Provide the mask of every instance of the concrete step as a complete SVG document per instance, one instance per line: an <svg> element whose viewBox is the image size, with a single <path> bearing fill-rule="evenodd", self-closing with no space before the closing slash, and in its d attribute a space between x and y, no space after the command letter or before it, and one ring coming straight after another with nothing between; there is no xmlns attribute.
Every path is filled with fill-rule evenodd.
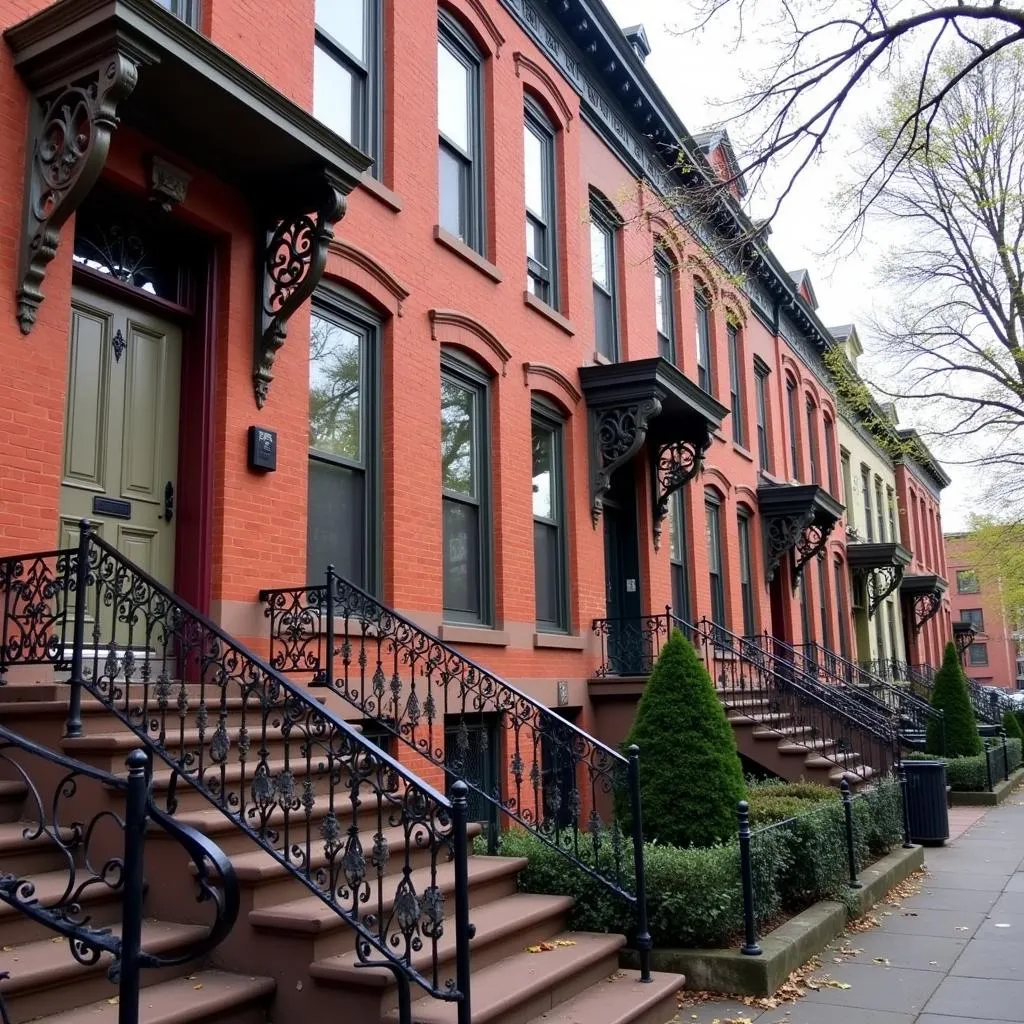
<svg viewBox="0 0 1024 1024"><path fill-rule="evenodd" d="M140 1001L140 1020L146 1024L264 1024L269 1020L269 1009L275 989L275 982L269 978L211 970L201 970L189 975L148 986L142 990ZM118 1005L115 999L107 998L68 1011L40 1016L35 1024L118 1024Z"/></svg>
<svg viewBox="0 0 1024 1024"><path fill-rule="evenodd" d="M680 975L652 971L651 982L641 983L637 972L620 970L590 987L580 994L531 1020L528 1024L665 1024L672 1021L684 1021L687 1017L679 1014L677 996L686 979Z"/></svg>

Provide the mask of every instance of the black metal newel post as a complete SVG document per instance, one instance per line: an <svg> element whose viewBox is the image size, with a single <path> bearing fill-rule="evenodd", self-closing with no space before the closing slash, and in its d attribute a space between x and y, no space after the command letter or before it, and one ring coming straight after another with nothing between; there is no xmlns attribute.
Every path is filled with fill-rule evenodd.
<svg viewBox="0 0 1024 1024"><path fill-rule="evenodd" d="M987 784L987 788L990 793L994 790L994 785L991 761L991 746L987 737L984 741L984 747L986 770Z"/></svg>
<svg viewBox="0 0 1024 1024"><path fill-rule="evenodd" d="M334 598L333 588L334 572L334 564L328 564L326 572L326 593L325 602L326 626L326 667L323 671L326 685L333 690L334 682L334 653L335 649Z"/></svg>
<svg viewBox="0 0 1024 1024"><path fill-rule="evenodd" d="M635 940L640 960L641 982L651 982L651 950L653 944L649 929L645 874L644 847L639 768L639 748L636 744L629 746L628 779L630 794L632 835L633 842L637 912L637 929Z"/></svg>
<svg viewBox="0 0 1024 1024"><path fill-rule="evenodd" d="M146 828L147 776L148 758L144 750L133 750L125 760L129 771L126 797L121 942L120 947L118 1024L138 1024L139 1014L141 935L142 930L143 902L144 839Z"/></svg>
<svg viewBox="0 0 1024 1024"><path fill-rule="evenodd" d="M1002 742L1002 747L1004 763L1004 780L1008 781L1010 777L1009 763L1008 756L1007 736L1005 728L1001 730Z"/></svg>
<svg viewBox="0 0 1024 1024"><path fill-rule="evenodd" d="M89 548L92 525L86 518L80 521L79 539L75 570L75 597L68 715L65 726L65 737L78 737L82 735L82 717L81 708L84 671L85 618L87 600Z"/></svg>
<svg viewBox="0 0 1024 1024"><path fill-rule="evenodd" d="M471 1024L470 942L476 932L469 919L468 840L468 785L459 779L452 785L453 827L453 849L455 882L456 982L461 997L457 1012L458 1024Z"/></svg>
<svg viewBox="0 0 1024 1024"><path fill-rule="evenodd" d="M899 782L901 793L901 799L903 823L903 831L904 835L903 848L908 849L913 847L910 834L910 820L908 802L908 783L905 769L901 763L899 767Z"/></svg>
<svg viewBox="0 0 1024 1024"><path fill-rule="evenodd" d="M840 787L844 811L849 877L848 884L850 888L857 889L863 887L857 877L857 871L852 804L852 797L848 780L844 778Z"/></svg>
<svg viewBox="0 0 1024 1024"><path fill-rule="evenodd" d="M756 925L751 858L751 834L748 802L741 800L737 806L739 844L744 911L744 943L740 953L750 956L760 956L762 951L756 940Z"/></svg>

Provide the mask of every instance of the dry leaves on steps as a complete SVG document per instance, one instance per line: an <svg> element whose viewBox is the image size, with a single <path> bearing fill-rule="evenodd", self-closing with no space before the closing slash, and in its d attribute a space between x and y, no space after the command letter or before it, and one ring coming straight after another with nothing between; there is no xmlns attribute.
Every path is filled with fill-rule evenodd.
<svg viewBox="0 0 1024 1024"><path fill-rule="evenodd" d="M559 948L576 946L576 942L572 940L555 940L544 942L526 947L526 952L533 954L552 951Z"/></svg>

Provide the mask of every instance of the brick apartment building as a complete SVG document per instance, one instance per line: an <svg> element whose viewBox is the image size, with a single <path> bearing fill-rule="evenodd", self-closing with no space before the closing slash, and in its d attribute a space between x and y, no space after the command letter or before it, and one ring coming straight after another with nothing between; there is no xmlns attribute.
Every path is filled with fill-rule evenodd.
<svg viewBox="0 0 1024 1024"><path fill-rule="evenodd" d="M1021 626L1006 603L998 581L982 580L977 570L977 557L971 535L963 533L945 534L945 548L950 574L953 621L968 624L973 628L973 641L967 646L963 656L965 671L969 678L980 685L996 686L1009 690L1024 690L1024 646L1021 641Z"/></svg>
<svg viewBox="0 0 1024 1024"><path fill-rule="evenodd" d="M538 755L552 710L618 749L667 605L683 620L711 619L721 636L767 634L792 653L810 646L870 662L857 643L836 398L823 353L842 342L819 320L809 277L785 271L762 235L745 244L742 263L689 229L685 190L732 174L736 163L725 134L691 135L643 66L650 45L641 27L623 33L599 0L512 0L231 2L227 0L4 0L2 81L6 104L0 233L10 257L0 263L0 556L76 547L83 517L131 574L136 566L255 652L273 657L274 589L323 585L328 565L368 597L352 598L363 616L304 606L301 651L344 629L326 666L279 662L302 684L337 673L373 695L355 705L329 692L330 709L360 724L425 784L444 789L468 757L489 765L480 798L519 790L533 767L533 814L541 818L556 789L586 815L607 803L608 790L587 794ZM950 626L938 502L944 471L905 460L893 466L902 542L914 558L902 580L906 660L937 665ZM389 676L394 707L416 695L418 653L381 655L394 629L406 629L463 682L495 677L517 686L537 728L526 740L504 706L405 705L414 736L422 715L441 735L411 745L385 709ZM43 643L38 657L8 657L8 687L52 684L67 645ZM741 179L720 197L720 231L747 231ZM278 986L279 1021L314 1011L293 983ZM104 627L97 611L90 649L117 649L127 620Z"/></svg>

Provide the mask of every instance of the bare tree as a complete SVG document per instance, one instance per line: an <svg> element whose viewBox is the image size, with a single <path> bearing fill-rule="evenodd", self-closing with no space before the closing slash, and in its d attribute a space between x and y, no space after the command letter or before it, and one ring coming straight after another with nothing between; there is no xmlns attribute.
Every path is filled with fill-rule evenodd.
<svg viewBox="0 0 1024 1024"><path fill-rule="evenodd" d="M896 74L909 57L922 69L911 86L886 150L862 180L857 213L871 206L905 162L930 145L940 113L964 79L1024 39L1024 6L999 2L980 3L915 0L780 0L772 6L775 39L766 39L762 51L772 56L738 101L734 117L746 130L748 151L739 171L754 185L768 166L787 162L786 184L773 196L770 221L807 167L813 164L852 108L867 103L867 93ZM718 18L733 16L741 40L752 21L764 31L766 0L750 0L690 0L697 10L696 32ZM963 44L966 59L953 68L943 56L952 43Z"/></svg>

